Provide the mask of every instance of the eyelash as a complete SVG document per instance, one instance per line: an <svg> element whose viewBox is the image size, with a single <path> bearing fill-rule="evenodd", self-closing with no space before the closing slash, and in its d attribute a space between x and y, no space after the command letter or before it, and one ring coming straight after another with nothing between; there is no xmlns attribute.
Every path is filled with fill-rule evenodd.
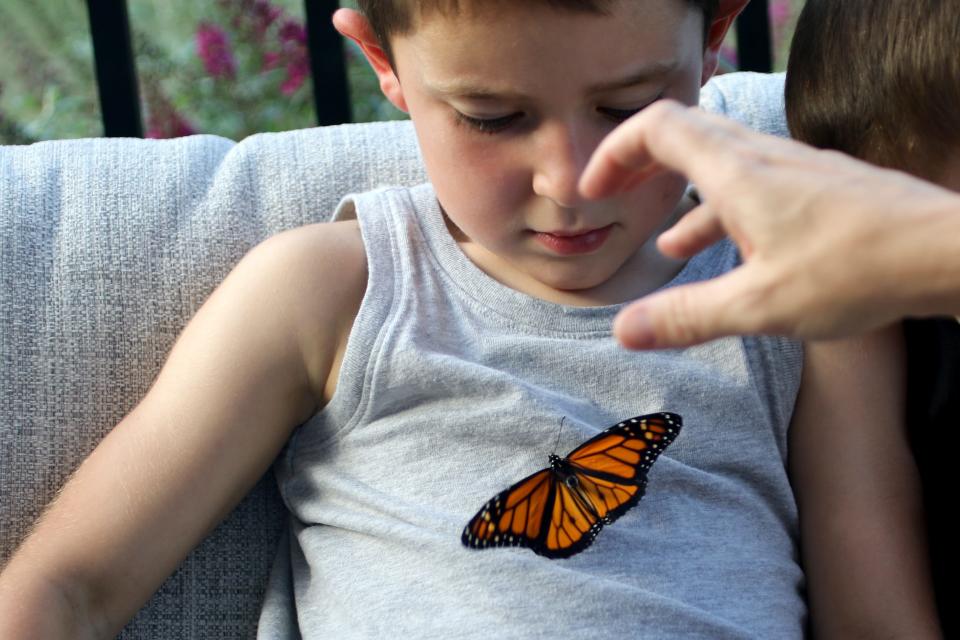
<svg viewBox="0 0 960 640"><path fill-rule="evenodd" d="M457 111L454 111L458 123L466 125L483 134L493 134L498 133L506 129L523 114L516 113L501 117L489 119L484 119L471 117Z"/></svg>
<svg viewBox="0 0 960 640"><path fill-rule="evenodd" d="M506 130L516 121L522 117L523 113L516 113L496 118L485 119L468 116L458 111L454 111L458 123L468 126L480 133L488 135L499 133ZM616 123L620 123L626 120L663 97L662 93L649 103L641 107L633 109L597 108L600 113Z"/></svg>
<svg viewBox="0 0 960 640"><path fill-rule="evenodd" d="M646 106L634 109L625 109L603 108L598 109L599 112L616 122L623 122L642 110L644 108L650 105L644 105Z"/></svg>

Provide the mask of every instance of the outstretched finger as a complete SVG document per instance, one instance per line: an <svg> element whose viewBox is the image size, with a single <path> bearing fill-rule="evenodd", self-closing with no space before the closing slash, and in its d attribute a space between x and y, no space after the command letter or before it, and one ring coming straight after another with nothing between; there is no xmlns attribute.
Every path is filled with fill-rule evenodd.
<svg viewBox="0 0 960 640"><path fill-rule="evenodd" d="M640 350L686 347L724 336L758 333L764 333L762 318L756 316L756 310L744 302L755 297L748 292L756 290L747 265L712 280L672 288L652 294L633 303L618 314L613 325L614 336L628 349Z"/></svg>
<svg viewBox="0 0 960 640"><path fill-rule="evenodd" d="M661 234L657 240L657 247L665 255L675 258L687 258L692 256L718 241L725 236L726 232L721 221L714 211L706 204L701 204L687 213L672 227Z"/></svg>
<svg viewBox="0 0 960 640"><path fill-rule="evenodd" d="M683 173L695 183L702 177L707 177L719 166L736 160L736 139L751 135L745 128L725 118L715 116L670 100L663 100L652 105L617 128L601 142L586 167L579 183L581 193L587 198L601 198L620 192L628 185L633 185L645 175L660 172L665 168Z"/></svg>

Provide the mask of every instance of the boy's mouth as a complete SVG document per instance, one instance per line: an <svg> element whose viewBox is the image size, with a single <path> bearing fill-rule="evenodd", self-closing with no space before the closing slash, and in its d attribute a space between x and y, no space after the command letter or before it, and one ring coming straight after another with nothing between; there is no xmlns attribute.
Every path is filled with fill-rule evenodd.
<svg viewBox="0 0 960 640"><path fill-rule="evenodd" d="M612 224L605 227L581 232L571 232L559 230L551 232L534 232L535 239L548 249L561 255L574 255L590 253L600 248L608 238L613 226Z"/></svg>

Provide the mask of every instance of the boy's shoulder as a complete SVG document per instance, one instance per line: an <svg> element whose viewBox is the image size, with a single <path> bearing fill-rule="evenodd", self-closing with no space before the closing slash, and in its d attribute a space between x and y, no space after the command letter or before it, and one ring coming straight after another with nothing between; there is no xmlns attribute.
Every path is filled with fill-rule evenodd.
<svg viewBox="0 0 960 640"><path fill-rule="evenodd" d="M365 283L366 271L366 254L358 222L354 219L310 224L283 231L267 238L250 252L277 276L277 286L294 287L310 298L312 293L326 298L331 289L340 289L346 283Z"/></svg>
<svg viewBox="0 0 960 640"><path fill-rule="evenodd" d="M321 260L331 252L360 253L359 257L363 258L363 244L358 221L352 218L312 223L278 232L262 241L254 250L274 255L279 259L286 257L305 259L313 258Z"/></svg>
<svg viewBox="0 0 960 640"><path fill-rule="evenodd" d="M321 308L330 310L360 302L366 286L367 272L367 257L359 224L355 219L310 224L281 232L265 240L252 251L261 254L259 258L275 277L277 287L281 287L294 294L286 298L296 301L310 312Z"/></svg>
<svg viewBox="0 0 960 640"><path fill-rule="evenodd" d="M283 309L260 309L264 312L284 315L284 324L299 343L315 390L322 395L336 377L335 363L339 359L366 290L367 278L367 258L359 223L355 220L311 224L278 233L256 246L243 261L254 261L253 268L247 270L252 286L269 289L270 299L284 301ZM263 280L259 285L252 282L258 272Z"/></svg>

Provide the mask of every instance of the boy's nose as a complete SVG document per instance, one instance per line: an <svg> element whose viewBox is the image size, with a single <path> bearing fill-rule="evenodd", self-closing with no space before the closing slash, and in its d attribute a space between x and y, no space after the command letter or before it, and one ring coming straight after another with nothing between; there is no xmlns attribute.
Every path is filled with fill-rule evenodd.
<svg viewBox="0 0 960 640"><path fill-rule="evenodd" d="M577 187L579 179L596 144L589 139L585 132L577 131L577 128L568 124L557 124L542 130L534 150L533 190L537 195L550 199L558 205L567 208L575 207L583 201Z"/></svg>

